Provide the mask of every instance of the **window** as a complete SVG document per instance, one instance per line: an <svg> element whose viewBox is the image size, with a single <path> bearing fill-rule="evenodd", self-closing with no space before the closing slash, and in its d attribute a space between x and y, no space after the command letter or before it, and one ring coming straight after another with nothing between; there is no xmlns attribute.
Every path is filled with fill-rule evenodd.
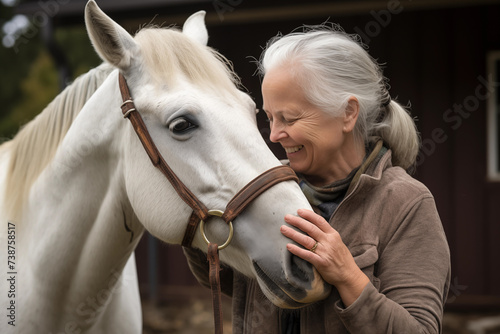
<svg viewBox="0 0 500 334"><path fill-rule="evenodd" d="M487 77L489 85L488 89L490 93L488 99L488 115L487 119L488 137L488 179L492 181L500 181L500 84L500 51L496 51L488 53L487 66Z"/></svg>

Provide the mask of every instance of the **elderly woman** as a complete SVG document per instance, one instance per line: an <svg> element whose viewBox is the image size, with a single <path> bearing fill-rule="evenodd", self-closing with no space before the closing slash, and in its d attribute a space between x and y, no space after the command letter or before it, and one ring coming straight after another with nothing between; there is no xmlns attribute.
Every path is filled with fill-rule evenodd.
<svg viewBox="0 0 500 334"><path fill-rule="evenodd" d="M440 333L443 311L450 280L450 262L448 245L432 195L427 188L406 173L414 167L419 147L419 140L414 121L403 107L391 99L380 67L353 38L343 32L322 27L275 38L269 43L261 58L263 108L270 122L270 140L282 144L290 164L299 176L302 189L315 211L299 210L298 216L287 215L283 220L305 233L283 225L280 232L295 242L288 245L289 252L310 262L333 288L327 299L300 310L280 310L268 303L256 283L234 272L228 280L226 290L233 298L233 333L360 333ZM194 269L195 274L203 281L201 271ZM195 268L194 257L190 256L191 267Z"/></svg>

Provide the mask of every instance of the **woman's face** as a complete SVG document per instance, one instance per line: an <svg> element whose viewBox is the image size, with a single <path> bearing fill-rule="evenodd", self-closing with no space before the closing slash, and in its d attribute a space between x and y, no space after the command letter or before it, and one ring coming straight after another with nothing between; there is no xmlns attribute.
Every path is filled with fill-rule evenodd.
<svg viewBox="0 0 500 334"><path fill-rule="evenodd" d="M346 137L344 130L344 117L335 117L328 115L317 107L311 104L306 98L302 90L286 68L271 69L265 76L262 85L262 92L264 104L263 108L270 122L270 141L280 143L285 150L291 166L295 171L307 175L312 183L316 179L321 183L330 181L334 175L337 161L342 165L343 148Z"/></svg>

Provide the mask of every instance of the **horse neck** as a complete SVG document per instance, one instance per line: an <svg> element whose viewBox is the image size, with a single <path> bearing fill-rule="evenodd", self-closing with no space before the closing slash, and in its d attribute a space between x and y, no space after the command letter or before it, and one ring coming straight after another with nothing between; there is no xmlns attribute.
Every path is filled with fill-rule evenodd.
<svg viewBox="0 0 500 334"><path fill-rule="evenodd" d="M40 287L43 295L33 297L34 299L51 301L64 299L71 304L79 305L89 296L93 296L104 287L108 288L112 277L120 274L142 235L143 229L134 214L124 189L123 170L119 143L124 131L124 122L119 109L120 101L117 85L117 73L113 72L83 108L65 137L53 160L42 173L32 188L23 221L23 242L33 268L34 285Z"/></svg>

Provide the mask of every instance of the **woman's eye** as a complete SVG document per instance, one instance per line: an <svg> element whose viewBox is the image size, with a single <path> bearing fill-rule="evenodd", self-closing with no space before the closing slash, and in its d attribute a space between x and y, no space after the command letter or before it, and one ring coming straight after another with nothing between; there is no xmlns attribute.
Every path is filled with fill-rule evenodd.
<svg viewBox="0 0 500 334"><path fill-rule="evenodd" d="M282 120L284 124L288 124L288 125L292 124L297 120L295 119L291 119L283 117Z"/></svg>
<svg viewBox="0 0 500 334"><path fill-rule="evenodd" d="M185 133L197 127L196 125L192 123L188 120L184 118L179 118L175 120L170 124L169 128L172 132L176 134L180 134Z"/></svg>

